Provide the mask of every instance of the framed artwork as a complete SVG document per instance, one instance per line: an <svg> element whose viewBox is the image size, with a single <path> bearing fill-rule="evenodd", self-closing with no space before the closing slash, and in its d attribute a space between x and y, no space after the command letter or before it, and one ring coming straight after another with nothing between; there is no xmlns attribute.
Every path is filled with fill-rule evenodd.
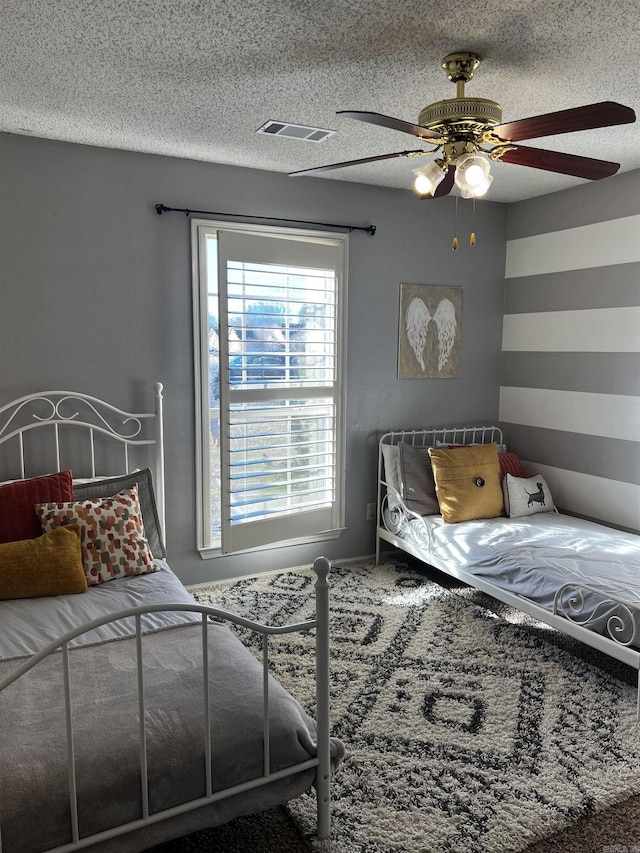
<svg viewBox="0 0 640 853"><path fill-rule="evenodd" d="M462 288L436 285L400 284L400 297L398 361L398 378L455 378L460 376L462 327Z"/></svg>

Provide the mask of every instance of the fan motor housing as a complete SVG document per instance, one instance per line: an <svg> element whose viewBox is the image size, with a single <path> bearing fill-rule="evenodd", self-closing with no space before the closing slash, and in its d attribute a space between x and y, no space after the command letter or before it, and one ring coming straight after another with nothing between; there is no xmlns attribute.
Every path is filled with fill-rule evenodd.
<svg viewBox="0 0 640 853"><path fill-rule="evenodd" d="M419 114L418 125L433 131L443 130L447 134L454 132L475 132L480 133L491 127L502 123L502 107L497 103L488 99L476 98L470 98L466 97L442 100L426 106Z"/></svg>

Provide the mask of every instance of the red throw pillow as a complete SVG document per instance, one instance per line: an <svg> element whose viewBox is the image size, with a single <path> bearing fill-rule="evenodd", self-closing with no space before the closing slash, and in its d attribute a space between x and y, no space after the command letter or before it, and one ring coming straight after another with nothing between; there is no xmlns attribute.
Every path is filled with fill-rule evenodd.
<svg viewBox="0 0 640 853"><path fill-rule="evenodd" d="M528 474L525 470L519 457L515 452L509 452L505 451L498 453L500 467L501 481L507 473L508 473L515 477L522 478L527 478Z"/></svg>
<svg viewBox="0 0 640 853"><path fill-rule="evenodd" d="M36 538L43 533L39 517L35 511L36 504L51 502L64 502L73 501L72 473L69 469L58 473L17 481L0 486L0 543Z"/></svg>

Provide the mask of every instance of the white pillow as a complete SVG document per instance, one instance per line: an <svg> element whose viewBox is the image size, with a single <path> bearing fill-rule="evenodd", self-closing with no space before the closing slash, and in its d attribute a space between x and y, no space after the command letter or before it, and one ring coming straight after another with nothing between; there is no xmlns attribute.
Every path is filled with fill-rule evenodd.
<svg viewBox="0 0 640 853"><path fill-rule="evenodd" d="M519 517L538 513L556 511L548 485L541 474L537 474L529 478L519 478L508 473L504 476L502 485L504 497L505 512L510 517Z"/></svg>
<svg viewBox="0 0 640 853"><path fill-rule="evenodd" d="M388 490L387 506L392 510L400 506L400 502L398 498L400 491L400 481L398 467L398 461L399 451L397 445L382 444L382 450L384 465L384 471L383 480L396 492Z"/></svg>

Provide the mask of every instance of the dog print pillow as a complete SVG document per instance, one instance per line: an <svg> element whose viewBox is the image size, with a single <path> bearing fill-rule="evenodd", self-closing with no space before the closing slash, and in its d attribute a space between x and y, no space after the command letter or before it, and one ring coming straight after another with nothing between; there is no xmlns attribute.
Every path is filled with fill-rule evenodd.
<svg viewBox="0 0 640 853"><path fill-rule="evenodd" d="M505 511L509 517L518 517L543 512L555 511L555 507L547 484L542 475L537 474L529 478L520 478L507 473L504 478L502 483Z"/></svg>

